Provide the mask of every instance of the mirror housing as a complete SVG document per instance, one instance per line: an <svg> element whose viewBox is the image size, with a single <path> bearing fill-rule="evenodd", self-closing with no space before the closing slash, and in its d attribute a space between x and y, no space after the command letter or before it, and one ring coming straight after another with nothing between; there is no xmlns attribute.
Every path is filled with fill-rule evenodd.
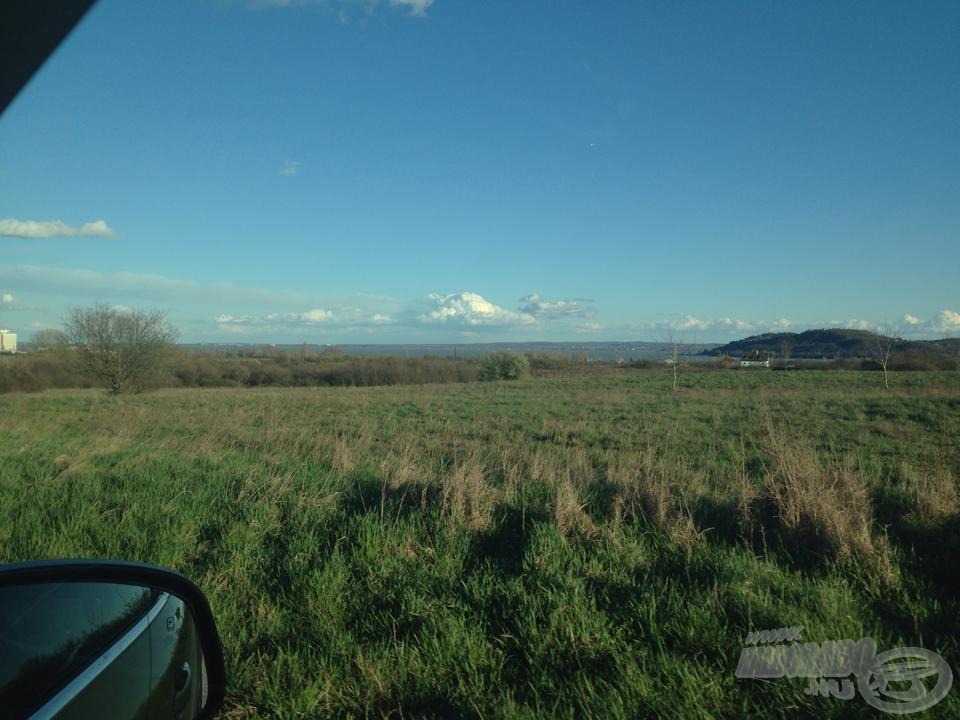
<svg viewBox="0 0 960 720"><path fill-rule="evenodd" d="M88 605L101 606L100 598L137 597L137 591L150 591L139 607L129 606L129 622L87 660L81 658L83 666L57 686L56 692L45 698L25 716L31 720L58 717L75 696L70 693L75 687L85 689L119 657L116 647L125 641L132 646L135 636L142 635L144 648L143 663L148 666L177 661L168 671L165 681L175 693L189 685L197 698L202 698L202 706L196 714L173 713L178 720L201 720L214 717L223 704L225 692L225 673L222 647L208 601L196 585L180 574L166 568L134 562L80 559L30 562L0 565L0 595L33 590L48 583L52 587L47 599L66 588L84 592ZM3 637L3 625L0 621L0 676L4 659L17 663L18 657L11 640ZM181 662L184 643L199 644L200 662ZM30 620L39 627L44 617L42 612ZM148 684L143 702L148 702L153 686ZM151 716L138 712L133 717Z"/></svg>

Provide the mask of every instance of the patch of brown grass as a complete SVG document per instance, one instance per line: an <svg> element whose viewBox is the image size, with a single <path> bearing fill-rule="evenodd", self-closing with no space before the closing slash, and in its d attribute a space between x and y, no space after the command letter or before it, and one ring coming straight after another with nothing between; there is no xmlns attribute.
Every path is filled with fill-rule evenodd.
<svg viewBox="0 0 960 720"><path fill-rule="evenodd" d="M472 452L463 459L456 463L451 473L441 478L441 515L455 522L462 522L473 531L482 531L487 529L491 523L493 510L497 497L497 492L486 480L486 468L482 459L477 452Z"/></svg>
<svg viewBox="0 0 960 720"><path fill-rule="evenodd" d="M957 514L960 510L960 494L958 494L957 481L949 467L941 464L926 473L919 473L904 462L901 472L902 477L906 480L916 503L915 518L921 522L927 524L934 524Z"/></svg>
<svg viewBox="0 0 960 720"><path fill-rule="evenodd" d="M777 510L777 515L782 526L805 546L828 552L844 563L866 565L885 576L890 576L893 567L887 537L874 534L873 511L868 486L860 471L849 459L822 461L815 447L805 441L789 438L775 427L771 415L765 411L765 432L766 448L772 464L765 478L765 490Z"/></svg>
<svg viewBox="0 0 960 720"><path fill-rule="evenodd" d="M522 457L512 449L505 447L500 447L498 451L498 465L503 478L503 488L506 501L515 501L520 493L525 473L525 465Z"/></svg>
<svg viewBox="0 0 960 720"><path fill-rule="evenodd" d="M581 503L577 489L568 471L557 485L554 506L554 517L557 528L566 536L588 538L596 535L597 529L593 521L585 511L586 503Z"/></svg>
<svg viewBox="0 0 960 720"><path fill-rule="evenodd" d="M694 493L702 484L702 477L673 455L668 461L653 448L648 448L642 455L635 453L618 453L611 458L608 468L608 480L616 487L613 504L613 524L615 528L624 523L643 519L666 534L670 540L687 549L702 539L704 534L698 527L685 501L685 496Z"/></svg>

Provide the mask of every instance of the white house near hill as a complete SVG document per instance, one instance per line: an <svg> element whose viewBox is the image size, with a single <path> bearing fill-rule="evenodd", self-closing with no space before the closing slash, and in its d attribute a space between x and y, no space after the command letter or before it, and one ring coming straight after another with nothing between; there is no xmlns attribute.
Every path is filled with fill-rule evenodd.
<svg viewBox="0 0 960 720"><path fill-rule="evenodd" d="M745 368L759 368L763 367L768 368L771 366L771 353L767 352L754 351L753 353L743 354L740 361L740 367Z"/></svg>

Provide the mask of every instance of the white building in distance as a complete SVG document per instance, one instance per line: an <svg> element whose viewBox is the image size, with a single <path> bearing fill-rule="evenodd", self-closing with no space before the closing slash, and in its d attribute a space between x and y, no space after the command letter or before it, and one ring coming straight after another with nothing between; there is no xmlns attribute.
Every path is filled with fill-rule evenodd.
<svg viewBox="0 0 960 720"><path fill-rule="evenodd" d="M743 354L740 363L740 367L747 368L771 368L771 353L767 352L755 351L752 353Z"/></svg>
<svg viewBox="0 0 960 720"><path fill-rule="evenodd" d="M0 353L16 353L17 349L17 335L5 329L0 329Z"/></svg>

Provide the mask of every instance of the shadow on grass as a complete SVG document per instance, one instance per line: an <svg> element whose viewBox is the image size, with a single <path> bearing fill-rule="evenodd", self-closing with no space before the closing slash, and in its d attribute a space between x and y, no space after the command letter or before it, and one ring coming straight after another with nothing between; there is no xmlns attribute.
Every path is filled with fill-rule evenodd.
<svg viewBox="0 0 960 720"><path fill-rule="evenodd" d="M956 572L957 560L960 556L960 515L948 515L937 520L924 522L917 519L915 515L917 504L912 494L902 488L882 487L873 491L873 503L876 510L876 524L884 529L890 541L900 552L900 566L907 576L917 578L938 600L954 602L960 599L960 575Z"/></svg>
<svg viewBox="0 0 960 720"><path fill-rule="evenodd" d="M536 522L548 522L550 518L543 510L525 510L502 503L495 508L493 526L486 531L473 535L465 563L465 569L470 573L486 565L507 576L515 577L523 572L523 560L531 540L532 530Z"/></svg>
<svg viewBox="0 0 960 720"><path fill-rule="evenodd" d="M441 488L435 484L420 482L408 482L399 487L391 487L383 483L381 479L374 475L354 472L346 489L337 503L342 512L349 516L356 516L374 514L385 519L400 519L438 507L441 499Z"/></svg>
<svg viewBox="0 0 960 720"><path fill-rule="evenodd" d="M923 524L909 521L888 527L888 534L891 540L902 549L901 567L909 575L921 579L927 591L933 593L939 600L955 602L960 598L960 575L957 571L957 562L960 557L960 516L955 515L933 523Z"/></svg>

